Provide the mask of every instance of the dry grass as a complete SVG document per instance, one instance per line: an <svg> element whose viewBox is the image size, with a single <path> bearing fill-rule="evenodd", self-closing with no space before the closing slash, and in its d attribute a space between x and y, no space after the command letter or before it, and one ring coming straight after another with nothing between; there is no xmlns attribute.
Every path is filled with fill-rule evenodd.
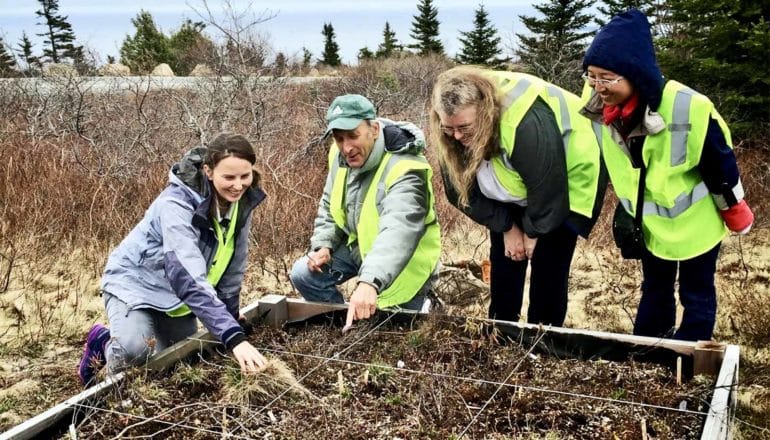
<svg viewBox="0 0 770 440"><path fill-rule="evenodd" d="M310 398L312 393L298 381L291 369L280 359L273 357L269 357L266 366L255 374L242 374L237 366L227 370L226 379L221 402L226 404L245 405L251 405L262 400L266 397L276 397L285 393L301 398Z"/></svg>

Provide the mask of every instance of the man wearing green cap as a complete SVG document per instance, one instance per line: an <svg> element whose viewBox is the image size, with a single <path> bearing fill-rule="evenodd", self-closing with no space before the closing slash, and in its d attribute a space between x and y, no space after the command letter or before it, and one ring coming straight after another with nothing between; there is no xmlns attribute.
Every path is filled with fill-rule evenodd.
<svg viewBox="0 0 770 440"><path fill-rule="evenodd" d="M399 307L416 310L427 309L426 293L430 290L431 276L438 264L440 252L440 235L434 207L434 196L431 182L432 170L424 155L425 139L421 130L411 123L396 122L377 117L373 104L362 95L342 95L333 100L326 114L328 125L325 135L334 137L329 154L329 172L315 221L310 252L295 262L290 277L296 289L308 301L343 303L343 298L336 286L357 275L357 285L349 300L348 324L372 316L376 308Z"/></svg>

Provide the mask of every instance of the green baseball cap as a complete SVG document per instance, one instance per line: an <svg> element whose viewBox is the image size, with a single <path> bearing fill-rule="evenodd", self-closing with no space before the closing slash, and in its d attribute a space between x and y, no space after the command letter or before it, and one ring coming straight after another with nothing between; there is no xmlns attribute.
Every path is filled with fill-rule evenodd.
<svg viewBox="0 0 770 440"><path fill-rule="evenodd" d="M355 94L341 95L334 99L327 111L326 118L328 125L325 134L328 135L333 129L352 130L356 128L362 121L376 119L376 114L374 106L368 99L361 95Z"/></svg>

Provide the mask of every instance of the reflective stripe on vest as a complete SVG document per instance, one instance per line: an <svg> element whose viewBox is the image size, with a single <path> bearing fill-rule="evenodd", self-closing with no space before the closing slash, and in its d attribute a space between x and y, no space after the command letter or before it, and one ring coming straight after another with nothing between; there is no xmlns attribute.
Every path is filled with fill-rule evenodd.
<svg viewBox="0 0 770 440"><path fill-rule="evenodd" d="M426 184L428 188L428 211L424 222L426 226L425 232L407 264L388 287L379 293L377 303L378 308L385 308L406 303L416 295L431 275L439 260L441 247L439 225L436 218L434 193L431 182L432 170L424 156L410 156L395 155L385 152L382 158L364 198L360 216L356 225L357 234L349 233L353 238L348 240L348 244L357 239L362 261L370 251L379 232L379 212L377 200L381 200L380 194L385 194L396 180L408 172L421 170L426 172ZM332 190L330 197L330 212L337 226L342 229L346 223L344 189L347 177L347 167L339 167L339 152L336 145L332 145L329 156L330 170L333 179Z"/></svg>
<svg viewBox="0 0 770 440"><path fill-rule="evenodd" d="M208 271L207 278L208 282L214 287L218 284L225 272L234 254L235 246L234 235L239 203L236 201L233 206L231 218L225 237L218 221L212 219L212 223L216 233L218 243L212 264ZM182 305L170 311L166 312L168 316L175 317L185 316L191 313L190 308L185 304Z"/></svg>
<svg viewBox="0 0 770 440"><path fill-rule="evenodd" d="M500 185L507 190L514 200L526 200L527 190L522 178L509 162L509 156L513 153L516 128L539 96L548 106L554 114L562 137L566 160L570 210L586 217L592 217L597 192L600 167L599 139L595 127L590 121L579 114L583 104L578 97L536 77L520 73L506 72L489 72L489 76L497 82L501 105L500 138L501 154L491 160L492 166Z"/></svg>
<svg viewBox="0 0 770 440"><path fill-rule="evenodd" d="M727 231L698 169L701 153L711 117L717 120L729 145L731 145L731 137L726 125L709 99L675 81L667 81L658 112L667 124L666 129L656 134L646 136L642 149L642 157L647 169L643 208L643 227L645 242L649 251L660 258L671 260L684 260L700 255L712 248L726 235ZM614 189L623 206L630 215L635 215L639 170L634 168L626 152L613 140L609 130L605 130L603 137L603 154Z"/></svg>

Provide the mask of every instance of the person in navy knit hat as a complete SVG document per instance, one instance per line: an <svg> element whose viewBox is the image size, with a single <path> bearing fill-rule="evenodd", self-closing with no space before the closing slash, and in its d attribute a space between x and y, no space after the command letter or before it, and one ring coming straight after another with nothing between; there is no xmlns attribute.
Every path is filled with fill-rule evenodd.
<svg viewBox="0 0 770 440"><path fill-rule="evenodd" d="M583 60L587 103L580 113L603 124L602 153L619 202L617 213L641 222L644 248L641 253L643 274L642 295L634 326L634 334L689 340L711 340L716 314L715 268L721 241L730 231L746 234L753 224L754 216L745 199L728 126L707 97L676 81L665 79L658 67L648 20L639 10L632 9L614 17L597 33ZM684 311L679 328L675 328L676 305L674 291L678 274L679 295Z"/></svg>

